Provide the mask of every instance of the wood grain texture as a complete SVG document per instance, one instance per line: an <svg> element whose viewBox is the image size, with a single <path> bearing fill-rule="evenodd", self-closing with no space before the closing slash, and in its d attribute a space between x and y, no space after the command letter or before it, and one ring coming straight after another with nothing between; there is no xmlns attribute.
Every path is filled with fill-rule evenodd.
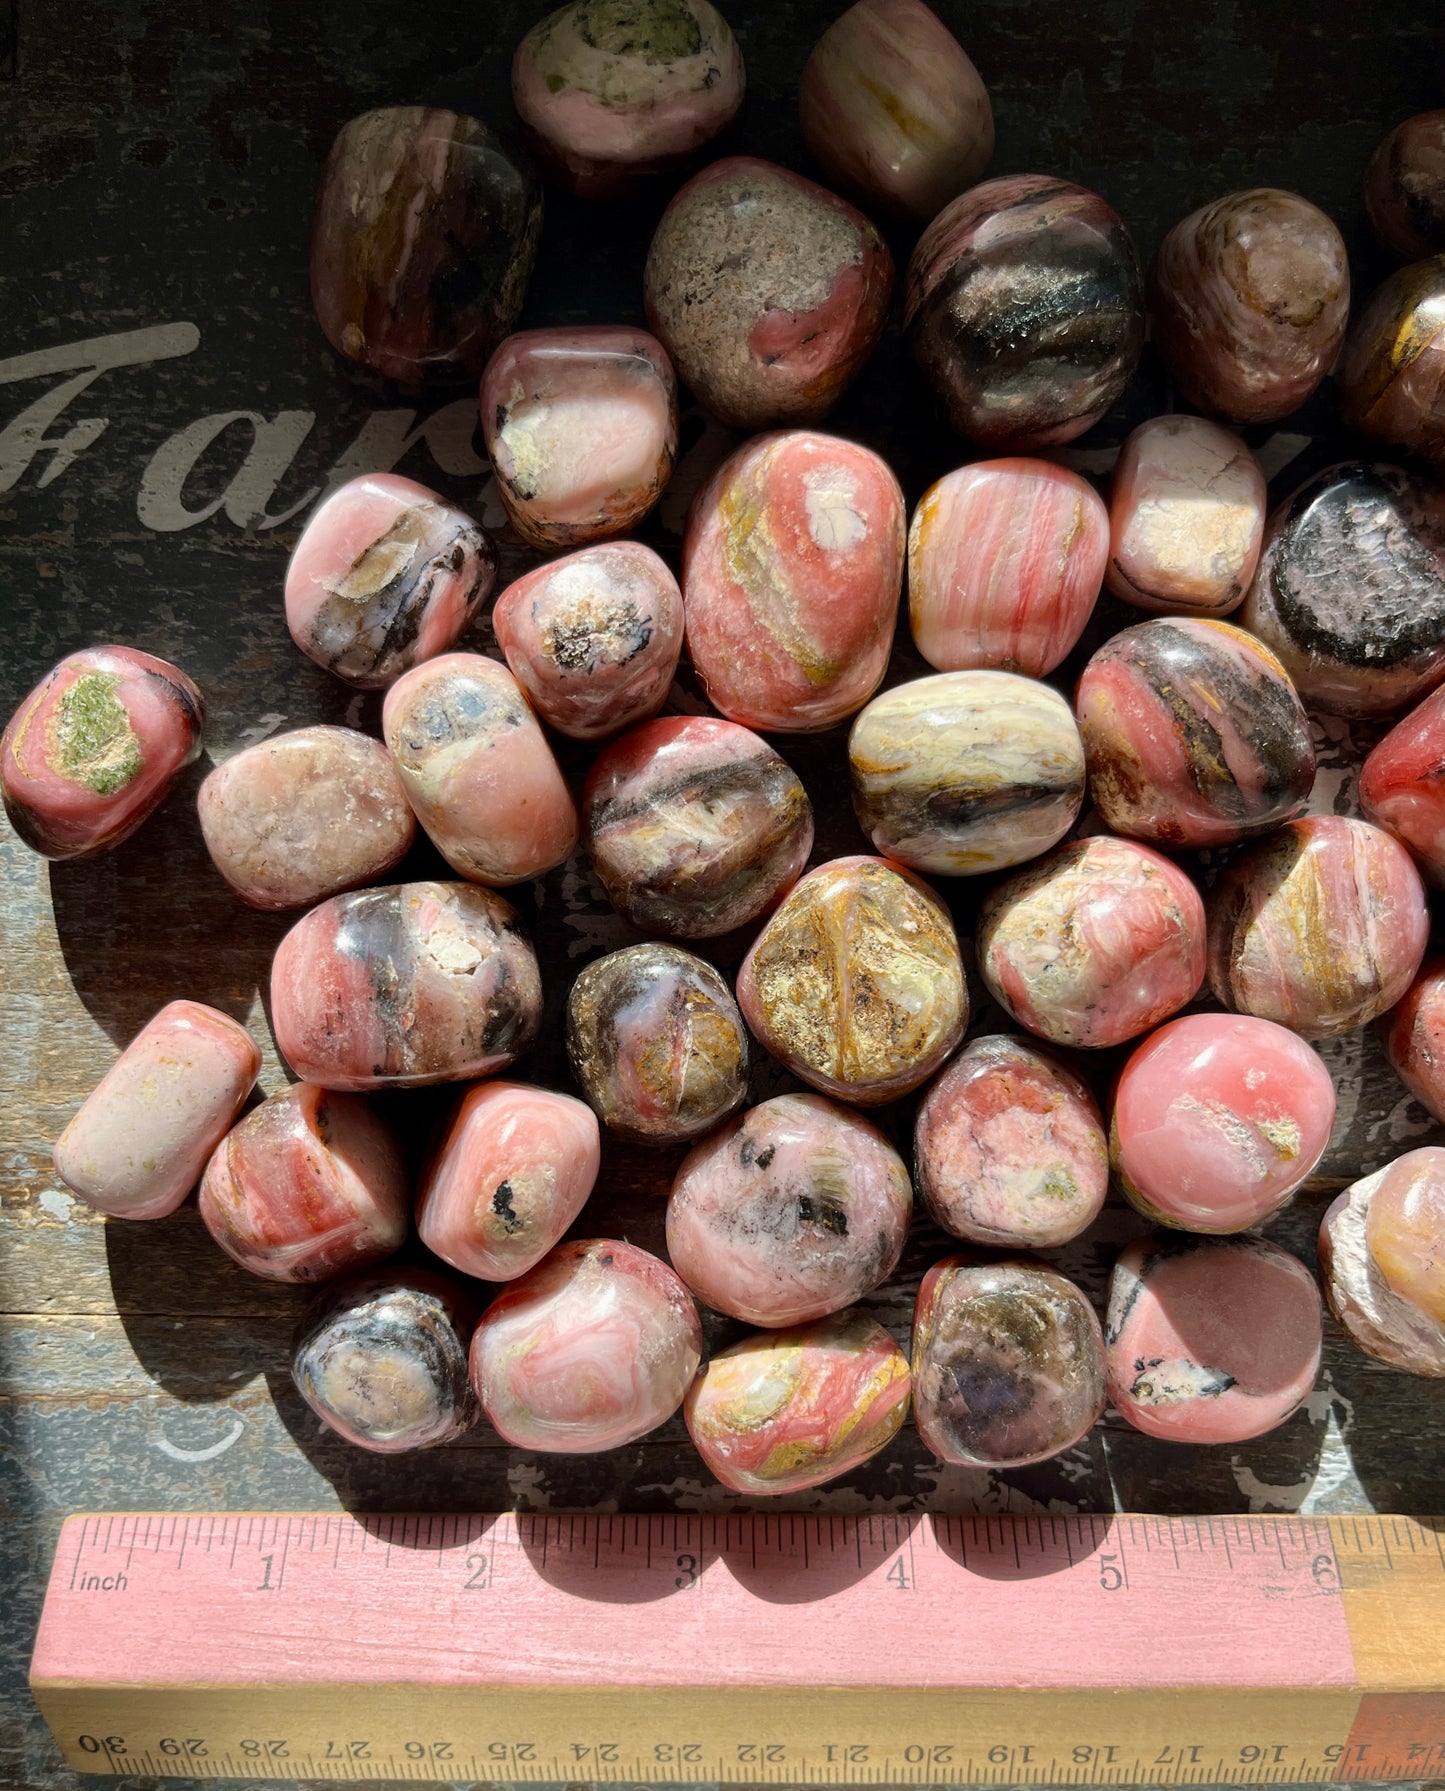
<svg viewBox="0 0 1445 1791"><path fill-rule="evenodd" d="M0 713L66 651L114 637L177 661L207 692L211 762L272 731L322 720L379 730L379 703L332 682L289 643L279 597L286 558L315 492L351 472L393 464L501 527L464 389L420 399L357 376L328 351L309 313L306 268L311 196L322 155L347 116L388 101L454 106L509 124L508 59L544 0L436 0L421 13L368 0L338 10L313 0L56 0L22 10L17 75L0 86L9 157L0 171L8 254L0 271ZM203 763L132 842L95 862L49 867L0 828L0 1784L70 1787L24 1690L24 1666L60 1516L79 1507L726 1509L732 1501L710 1482L676 1421L634 1448L596 1459L526 1457L480 1430L449 1449L401 1463L364 1455L327 1437L289 1388L284 1358L300 1297L244 1275L210 1246L191 1206L156 1226L109 1223L71 1200L49 1168L52 1139L118 1050L162 1002L184 994L244 1020L266 1051L263 1090L284 1083L265 1017L266 967L287 920L244 909L208 863L193 814ZM1264 182L1299 189L1340 221L1363 290L1384 272L1366 232L1358 184L1371 148L1397 119L1439 102L1440 43L1429 10L1399 1L1293 9L1196 0L1171 8L938 0L993 91L999 130L993 173L1036 168L1094 185L1124 214L1146 259L1172 221L1223 190ZM1427 1510L1438 1505L1438 1443L1445 1389L1371 1365L1332 1334L1317 1395L1281 1432L1234 1450L1180 1450L1107 1422L1065 1457L1009 1476L940 1467L906 1430L886 1459L794 1504L815 1510ZM642 319L640 268L663 195L621 208L585 207L553 194L524 325ZM1308 1259L1324 1193L1439 1133L1385 1065L1373 1034L1327 1045L1341 1110L1318 1183L1270 1231ZM747 57L750 97L726 144L812 172L796 124L796 79L834 0L737 0L726 8ZM895 465L909 500L966 455L938 421L903 354L896 312L881 347L829 425L878 449ZM548 1021L527 1075L566 1088L559 1021L570 977L591 957L631 940L581 859L517 895L545 965ZM580 1229L661 1246L661 1202L678 1154L613 1147ZM6 426L84 367L72 344L161 331L170 357L111 367L74 395L37 452ZM784 744L817 805L819 860L863 846L845 794L841 731ZM1340 453L1328 390L1295 419L1251 435L1281 492ZM680 468L645 536L676 566L686 499L736 439L689 410ZM1170 403L1157 363L1148 357L1119 407L1071 452L1071 464L1098 477L1130 426ZM1053 1255L1097 1296L1134 1216L1112 1205L1085 1241ZM872 1306L901 1337L919 1276L947 1242L919 1224L899 1275ZM1317 803L1347 811L1362 738L1325 722ZM1057 682L1066 691L1088 651L1134 615L1106 602ZM417 1153L441 1097L394 1104ZM926 671L904 634L889 681ZM949 892L967 934L980 891L960 883ZM791 1085L765 1061L754 1070L756 1099ZM913 1108L902 1102L882 1122L906 1148ZM707 954L734 969L746 940L723 940ZM421 847L405 874L434 875L441 861ZM995 1023L974 977L975 1032ZM505 577L532 558L504 539ZM1120 1054L1090 1064L1102 1091ZM587 754L566 748L566 770L580 778Z"/></svg>

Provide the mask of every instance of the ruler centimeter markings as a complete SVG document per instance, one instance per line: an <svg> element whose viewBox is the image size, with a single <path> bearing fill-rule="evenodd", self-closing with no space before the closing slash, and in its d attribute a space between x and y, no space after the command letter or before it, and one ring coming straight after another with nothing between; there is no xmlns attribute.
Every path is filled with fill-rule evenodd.
<svg viewBox="0 0 1445 1791"><path fill-rule="evenodd" d="M1400 1518L1083 1516L555 1515L140 1514L74 1517L63 1528L32 1663L32 1687L69 1763L83 1770L173 1776L971 1785L1330 1782L1445 1776L1445 1521Z"/></svg>

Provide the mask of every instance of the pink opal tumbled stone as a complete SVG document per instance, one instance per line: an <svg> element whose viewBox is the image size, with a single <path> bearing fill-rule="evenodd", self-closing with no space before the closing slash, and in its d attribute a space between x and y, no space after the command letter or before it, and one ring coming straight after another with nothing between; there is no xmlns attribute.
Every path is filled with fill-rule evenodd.
<svg viewBox="0 0 1445 1791"><path fill-rule="evenodd" d="M1313 1390L1321 1359L1322 1321L1320 1297L1311 1273L1298 1259L1260 1237L1206 1240L1180 1238L1141 1239L1125 1248L1112 1273L1106 1322L1110 1398L1122 1416L1142 1432L1179 1443L1218 1444L1244 1441L1275 1429L1293 1415Z"/></svg>
<svg viewBox="0 0 1445 1791"><path fill-rule="evenodd" d="M808 148L838 185L884 213L927 220L983 174L994 149L994 122L988 92L971 60L940 18L921 0L858 0L821 36L804 69L800 89L801 124Z"/></svg>
<svg viewBox="0 0 1445 1791"><path fill-rule="evenodd" d="M549 177L580 197L599 200L620 197L639 182L674 168L724 128L743 102L744 73L741 55L727 23L707 0L572 0L534 26L520 42L512 63L512 93L530 144Z"/></svg>
<svg viewBox="0 0 1445 1791"><path fill-rule="evenodd" d="M1111 1159L1127 1197L1148 1218L1168 1226L1201 1233L1229 1233L1256 1226L1286 1203L1314 1170L1328 1143L1336 1106L1333 1082L1317 1053L1296 1034L1269 1021L1248 1016L1201 1014L1181 1017L1156 1030L1129 1058L1116 1085L1110 1137Z"/></svg>
<svg viewBox="0 0 1445 1791"><path fill-rule="evenodd" d="M899 1261L912 1207L911 1183L903 1161L877 1128L855 1113L815 1095L786 1095L752 1107L694 1147L677 1172L666 1212L668 1254L679 1273L704 1304L750 1323L772 1327L798 1324L847 1307L887 1279Z"/></svg>
<svg viewBox="0 0 1445 1791"><path fill-rule="evenodd" d="M400 1142L390 1126L361 1099L301 1082L266 1100L228 1133L208 1162L199 1193L200 1215L215 1243L244 1268L264 1278L293 1283L320 1282L380 1261L398 1251L410 1228L410 1190Z"/></svg>
<svg viewBox="0 0 1445 1791"><path fill-rule="evenodd" d="M551 727L571 738L589 741L602 738L653 715L667 699L683 644L683 596L669 568L653 550L633 541L598 544L534 569L507 587L496 602L492 619L497 640L513 674L531 704Z"/></svg>
<svg viewBox="0 0 1445 1791"><path fill-rule="evenodd" d="M232 889L249 905L270 911L304 906L383 876L403 858L414 840L415 820L395 766L382 743L347 727L313 726L277 735L233 755L207 777L197 797L201 830L213 862Z"/></svg>
<svg viewBox="0 0 1445 1791"><path fill-rule="evenodd" d="M1015 1468L1044 1459L1078 1443L1103 1413L1106 1398L1104 1339L1092 1306L1076 1284L1041 1263L1019 1258L987 1263L959 1254L934 1265L923 1278L916 1303L912 1343L914 1417L923 1444L944 1461L980 1468Z"/></svg>
<svg viewBox="0 0 1445 1791"><path fill-rule="evenodd" d="M1255 574L1265 526L1267 496L1264 475L1248 446L1232 432L1205 418L1173 413L1147 420L1127 437L1114 468L1110 502L1110 545L1105 580L1112 593L1140 609L1224 616L1239 606Z"/></svg>
<svg viewBox="0 0 1445 1791"><path fill-rule="evenodd" d="M815 732L833 726L863 705L883 677L892 643L904 565L905 517L902 493L891 471L877 455L854 443L805 430L758 436L729 457L695 499L688 520L682 561L687 646L711 703L730 719L764 731Z"/></svg>
<svg viewBox="0 0 1445 1791"><path fill-rule="evenodd" d="M1365 171L1363 192L1366 211L1376 236L1385 248L1402 260L1412 261L1445 251L1445 108L1418 113L1395 126L1377 146Z"/></svg>
<svg viewBox="0 0 1445 1791"><path fill-rule="evenodd" d="M1204 904L1188 875L1170 860L1136 843L1101 835L1061 847L1001 884L987 898L980 913L976 941L980 971L993 997L1021 1025L1054 1044L1090 1048L1116 1045L1154 1027L1193 998L1203 981L1206 961Z"/></svg>
<svg viewBox="0 0 1445 1791"><path fill-rule="evenodd" d="M1444 687L1424 699L1376 744L1361 767L1357 789L1360 810L1365 819L1387 830L1410 850L1427 882L1438 888L1445 887L1445 691Z"/></svg>
<svg viewBox="0 0 1445 1791"><path fill-rule="evenodd" d="M710 716L662 717L630 732L600 753L589 776L583 798L584 839L598 875L615 909L642 932L676 938L714 938L754 920L785 894L803 870L814 840L813 811L802 783L781 756L749 729Z"/></svg>
<svg viewBox="0 0 1445 1791"><path fill-rule="evenodd" d="M1398 270L1371 295L1352 323L1339 370L1342 421L1348 427L1419 454L1438 468L1445 462L1445 254L1439 253Z"/></svg>
<svg viewBox="0 0 1445 1791"><path fill-rule="evenodd" d="M880 1324L855 1309L791 1330L755 1333L711 1357L688 1392L683 1411L693 1444L716 1479L735 1492L779 1495L814 1487L848 1473L887 1446L900 1429L907 1413L911 1380L907 1358Z"/></svg>
<svg viewBox="0 0 1445 1791"><path fill-rule="evenodd" d="M1083 1232L1102 1208L1108 1188L1108 1149L1098 1108L1085 1082L1063 1064L1020 1039L994 1034L973 1039L930 1086L917 1114L914 1139L915 1169L919 1193L936 1223L955 1236L974 1243L1007 1248L1046 1248L1063 1244Z"/></svg>
<svg viewBox="0 0 1445 1791"><path fill-rule="evenodd" d="M927 490L913 517L908 540L909 615L915 642L928 663L943 671L990 667L1041 677L1056 668L1072 650L1091 615L1102 586L1109 547L1108 511L1094 489L1079 475L1045 461L1015 458L976 462L948 474Z"/></svg>
<svg viewBox="0 0 1445 1791"><path fill-rule="evenodd" d="M825 1094L859 1105L879 1105L916 1089L946 1060L963 1036L968 1016L968 996L957 938L949 911L929 885L909 871L874 856L837 858L813 869L790 891L749 950L737 975L737 1001L753 1034L789 1071Z"/></svg>
<svg viewBox="0 0 1445 1791"><path fill-rule="evenodd" d="M1382 1022L1385 1049L1388 1060L1407 1089L1438 1120L1445 1122L1445 957L1436 956L1426 960L1404 996Z"/></svg>
<svg viewBox="0 0 1445 1791"><path fill-rule="evenodd" d="M507 1066L530 1047L540 1027L542 991L536 956L514 909L496 892L467 883L415 882L341 894L311 910L289 930L272 959L271 1016L277 1046L299 1077L327 1088L351 1091L476 1079Z"/></svg>
<svg viewBox="0 0 1445 1791"><path fill-rule="evenodd" d="M255 1082L262 1063L259 1050L244 1028L224 1014L184 999L164 1006L129 1044L65 1128L54 1148L54 1166L62 1181L93 1208L116 1218L155 1219L174 1212L197 1182L208 1157L229 1128Z"/></svg>
<svg viewBox="0 0 1445 1791"><path fill-rule="evenodd" d="M424 1170L418 1191L417 1225L420 1238L435 1254L463 1273L485 1281L506 1281L526 1273L555 1245L580 1212L595 1184L601 1161L599 1125L590 1107L570 1096L516 1083L492 1080L468 1091L451 1117Z"/></svg>
<svg viewBox="0 0 1445 1791"><path fill-rule="evenodd" d="M603 1239L564 1243L504 1290L484 1314L471 1344L471 1379L488 1418L507 1443L545 1452L589 1453L620 1447L647 1434L678 1410L700 1364L703 1339L695 1301L676 1274L658 1258L626 1242Z"/></svg>
<svg viewBox="0 0 1445 1791"><path fill-rule="evenodd" d="M479 387L482 425L499 492L513 526L527 542L544 549L573 547L632 529L656 503L672 471L678 444L677 386L671 363L661 344L645 332L619 325L534 330L508 337L489 362Z"/></svg>
<svg viewBox="0 0 1445 1791"><path fill-rule="evenodd" d="M1288 823L1235 858L1215 881L1208 898L1209 978L1216 998L1236 1011L1279 1022L1308 1038L1324 1038L1351 1031L1380 1016L1404 995L1420 967L1430 929L1424 891L1410 855L1388 834L1366 822L1336 815L1310 815Z"/></svg>
<svg viewBox="0 0 1445 1791"><path fill-rule="evenodd" d="M894 278L892 256L874 224L842 199L782 166L752 157L730 157L711 164L674 195L653 236L644 271L644 296L649 324L671 354L681 380L721 422L740 431L821 421L862 366L882 335Z"/></svg>
<svg viewBox="0 0 1445 1791"><path fill-rule="evenodd" d="M428 661L403 675L389 690L383 709L383 731L408 799L425 831L453 869L470 880L499 888L540 876L568 858L577 844L579 829L575 804L545 735L509 669L478 654L452 653Z"/></svg>
<svg viewBox="0 0 1445 1791"><path fill-rule="evenodd" d="M134 833L163 801L179 772L201 753L204 720L204 699L190 679L169 663L125 646L102 646L73 653L59 663L16 709L0 741L0 796L13 827L26 844L50 859L78 858L113 847Z"/></svg>
<svg viewBox="0 0 1445 1791"><path fill-rule="evenodd" d="M1320 1274L1330 1309L1351 1340L1364 1352L1408 1373L1435 1378L1445 1377L1445 1149L1431 1146L1409 1152L1348 1187L1325 1212L1319 1235Z"/></svg>
<svg viewBox="0 0 1445 1791"><path fill-rule="evenodd" d="M450 648L495 586L498 563L496 548L473 520L428 488L394 474L374 473L353 479L331 494L311 515L288 564L285 583L286 621L293 640L308 657L349 684L365 689L385 688L410 667Z"/></svg>

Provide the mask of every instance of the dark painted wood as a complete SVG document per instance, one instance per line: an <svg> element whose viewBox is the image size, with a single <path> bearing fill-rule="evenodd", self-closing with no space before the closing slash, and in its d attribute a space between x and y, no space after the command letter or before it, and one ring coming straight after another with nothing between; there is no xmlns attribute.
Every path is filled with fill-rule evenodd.
<svg viewBox="0 0 1445 1791"><path fill-rule="evenodd" d="M418 398L358 376L328 351L309 313L305 257L315 176L334 131L352 113L388 101L453 105L507 125L509 53L541 0L433 0L426 8L246 0L52 0L22 7L15 74L0 55L5 142L0 362L0 710L7 712L58 655L102 638L122 639L178 661L207 692L211 760L280 727L345 719L376 731L380 705L331 681L289 644L279 598L286 557L317 489L355 470L394 463L500 525L465 390ZM263 1011L268 959L287 922L242 909L208 865L192 801L204 764L134 841L94 863L49 867L0 832L0 1784L70 1786L24 1690L24 1670L55 1532L65 1512L100 1507L723 1508L676 1420L636 1448L592 1460L526 1457L483 1430L420 1461L374 1459L329 1439L291 1391L284 1364L300 1297L244 1275L212 1248L191 1208L154 1227L108 1223L69 1200L48 1166L52 1138L116 1051L163 1000L187 994L246 1019L267 1050L264 1088L283 1083ZM939 0L991 87L999 121L994 171L1060 172L1098 188L1121 210L1145 256L1185 210L1234 186L1292 186L1327 208L1344 229L1362 290L1384 271L1365 231L1358 181L1373 145L1399 118L1442 101L1445 60L1429 6L1266 6L1263 1ZM1435 1510L1445 1389L1371 1365L1332 1333L1316 1398L1276 1435L1233 1450L1171 1449L1110 1420L1066 1457L1007 1477L940 1468L908 1431L887 1458L795 1506L822 1510ZM664 194L623 208L590 208L553 194L525 323L641 319L640 263ZM1326 1192L1438 1132L1395 1081L1371 1035L1327 1047L1341 1115L1320 1179L1270 1230L1306 1258ZM749 64L749 99L728 143L812 172L796 124L796 78L834 0L736 0L727 7ZM875 445L897 468L910 500L965 453L938 422L903 353L895 323L831 426ZM581 860L518 894L544 957L550 1019L529 1073L566 1087L558 1021L570 977L589 957L630 939ZM584 1228L661 1246L661 1201L677 1154L612 1147ZM862 845L844 792L841 733L784 744L819 808L819 859ZM1294 420L1250 433L1282 490L1343 451L1328 390ZM734 439L689 411L684 463L646 537L675 562L686 497ZM1128 427L1169 402L1149 355L1134 384L1073 460L1099 476ZM120 336L103 351L116 363L75 395L34 453L8 424L91 363L74 346ZM1085 1240L1054 1255L1098 1296L1133 1215L1112 1206ZM871 1304L902 1337L918 1277L946 1240L920 1224L901 1273ZM1361 741L1323 723L1319 806L1348 810ZM418 1150L437 1100L393 1103ZM1132 616L1106 603L1061 688L1091 645ZM960 884L951 893L966 932L978 892ZM906 1144L912 1109L904 1102L882 1120ZM753 1082L759 1098L788 1084L766 1063ZM889 679L923 669L905 638ZM713 955L731 968L745 941L725 941ZM419 849L408 870L429 875L440 861ZM1102 1089L1120 1054L1090 1066ZM530 558L506 542L509 577Z"/></svg>

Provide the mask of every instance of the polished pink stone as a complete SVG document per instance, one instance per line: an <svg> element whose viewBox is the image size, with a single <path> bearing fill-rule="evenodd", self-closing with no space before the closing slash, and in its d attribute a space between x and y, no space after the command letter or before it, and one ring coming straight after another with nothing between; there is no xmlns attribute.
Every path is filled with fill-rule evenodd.
<svg viewBox="0 0 1445 1791"><path fill-rule="evenodd" d="M994 123L987 88L959 42L923 0L858 0L821 36L804 69L800 89L801 124L809 149L837 184L884 211L926 221L983 174L994 149Z"/></svg>
<svg viewBox="0 0 1445 1791"><path fill-rule="evenodd" d="M130 1043L65 1128L54 1148L54 1166L62 1181L91 1206L115 1218L158 1219L177 1209L195 1184L209 1155L231 1124L259 1074L261 1054L245 1029L227 1016L202 1004L181 1000L165 1005Z"/></svg>
<svg viewBox="0 0 1445 1791"><path fill-rule="evenodd" d="M599 544L534 569L503 590L491 617L496 637L512 672L533 707L555 730L574 739L597 740L647 718L663 705L671 687L683 641L683 595L669 568L654 551L634 541Z"/></svg>
<svg viewBox="0 0 1445 1791"><path fill-rule="evenodd" d="M689 1433L706 1466L724 1486L743 1493L776 1494L800 1491L846 1475L889 1444L906 1418L911 1380L907 1357L880 1324L856 1309L826 1316L802 1328L755 1333L712 1356L690 1388L683 1409Z"/></svg>
<svg viewBox="0 0 1445 1791"><path fill-rule="evenodd" d="M541 1023L541 984L537 961L514 909L494 891L466 883L416 882L357 891L329 899L292 926L275 953L271 977L271 1019L277 1046L299 1076L328 1088L351 1091L474 1079L507 1066L531 1046Z"/></svg>
<svg viewBox="0 0 1445 1791"><path fill-rule="evenodd" d="M1184 1444L1224 1444L1254 1438L1283 1424L1313 1391L1320 1364L1322 1337L1321 1301L1310 1271L1293 1256L1259 1237L1244 1236L1209 1241L1180 1238L1141 1239L1124 1250L1112 1274L1106 1323L1110 1399L1124 1418L1148 1434Z"/></svg>
<svg viewBox="0 0 1445 1791"><path fill-rule="evenodd" d="M561 1453L588 1453L620 1447L647 1434L677 1411L701 1361L702 1332L695 1302L677 1275L660 1259L626 1242L602 1239L563 1243L524 1277L511 1283L486 1311L471 1344L471 1377L488 1418L506 1441L522 1448Z"/></svg>
<svg viewBox="0 0 1445 1791"><path fill-rule="evenodd" d="M912 1207L912 1189L904 1163L878 1129L862 1117L817 1095L786 1095L751 1108L696 1145L677 1171L667 1209L667 1247L675 1268L704 1304L754 1324L772 1327L798 1324L847 1307L887 1279L899 1261Z"/></svg>
<svg viewBox="0 0 1445 1791"><path fill-rule="evenodd" d="M1416 114L1395 126L1376 148L1365 171L1363 197L1371 225L1383 246L1402 260L1412 261L1445 251L1445 108Z"/></svg>
<svg viewBox="0 0 1445 1791"><path fill-rule="evenodd" d="M1357 797L1362 816L1388 831L1411 851L1426 880L1435 887L1445 887L1445 691L1444 687L1428 696L1383 737L1365 759L1359 774Z"/></svg>
<svg viewBox="0 0 1445 1791"><path fill-rule="evenodd" d="M1445 1149L1432 1146L1409 1152L1347 1188L1325 1213L1319 1236L1321 1274L1330 1309L1353 1342L1369 1354L1407 1372L1437 1378L1445 1377Z"/></svg>
<svg viewBox="0 0 1445 1791"><path fill-rule="evenodd" d="M470 880L499 888L542 875L569 857L577 844L579 828L575 803L542 729L509 669L482 655L457 652L432 659L404 674L388 691L383 710L383 732L409 801L425 831L453 869Z"/></svg>
<svg viewBox="0 0 1445 1791"><path fill-rule="evenodd" d="M207 1164L199 1195L200 1215L216 1244L244 1268L271 1280L301 1283L324 1281L383 1260L400 1248L410 1228L410 1191L400 1140L363 1099L301 1082L266 1100L228 1133Z"/></svg>
<svg viewBox="0 0 1445 1791"><path fill-rule="evenodd" d="M600 1135L596 1117L584 1103L566 1095L511 1082L492 1081L469 1090L455 1110L421 1177L417 1203L417 1227L422 1240L435 1254L465 1274L487 1281L509 1281L531 1269L558 1241L577 1216L592 1191L600 1166Z"/></svg>
<svg viewBox="0 0 1445 1791"><path fill-rule="evenodd" d="M1336 1106L1332 1079L1315 1051L1297 1035L1269 1021L1246 1016L1199 1014L1176 1019L1152 1034L1130 1057L1116 1084L1110 1139L1111 1160L1126 1195L1146 1216L1165 1225L1196 1232L1229 1233L1257 1225L1287 1202L1315 1169L1328 1143Z"/></svg>
<svg viewBox="0 0 1445 1791"><path fill-rule="evenodd" d="M1438 1120L1445 1122L1445 957L1435 956L1426 960L1403 997L1383 1021L1385 1051L1389 1061L1410 1093Z"/></svg>
<svg viewBox="0 0 1445 1791"><path fill-rule="evenodd" d="M752 157L730 157L710 165L674 195L654 234L643 275L648 322L670 352L684 385L724 424L742 430L818 422L825 416L875 347L884 328L894 273L890 252L873 224L841 198L786 168Z"/></svg>
<svg viewBox="0 0 1445 1791"><path fill-rule="evenodd" d="M1045 1459L1078 1443L1102 1415L1105 1404L1105 1340L1089 1300L1071 1280L1028 1258L986 1262L960 1254L933 1265L920 1284L913 1327L912 1358L915 1422L924 1445L944 1461L980 1468L1011 1468Z"/></svg>
<svg viewBox="0 0 1445 1791"><path fill-rule="evenodd" d="M1126 440L1114 468L1110 504L1110 547L1105 579L1110 590L1125 601L1150 612L1226 615L1239 606L1253 577L1261 548L1267 503L1265 478L1251 451L1236 434L1206 419L1182 413L1152 418L1137 427Z"/></svg>
<svg viewBox="0 0 1445 1791"><path fill-rule="evenodd" d="M682 565L688 651L711 702L728 718L765 731L810 732L827 729L861 707L884 676L893 637L904 563L905 513L898 482L880 457L850 441L806 431L762 435L736 451L697 495L688 518Z"/></svg>
<svg viewBox="0 0 1445 1791"><path fill-rule="evenodd" d="M1353 321L1340 366L1341 412L1345 426L1409 450L1439 465L1445 462L1445 254L1437 254L1398 270L1371 295Z"/></svg>
<svg viewBox="0 0 1445 1791"><path fill-rule="evenodd" d="M751 730L710 716L659 718L631 731L600 753L589 776L583 799L584 838L595 869L615 908L642 932L676 938L714 938L754 920L785 894L803 870L814 840L813 812L804 787L787 763Z"/></svg>
<svg viewBox="0 0 1445 1791"><path fill-rule="evenodd" d="M1368 823L1335 815L1311 815L1291 822L1244 851L1228 865L1213 886L1208 899L1209 976L1216 998L1236 1011L1276 1021L1309 1038L1330 1037L1367 1024L1401 999L1419 969L1430 929L1424 891L1410 856L1392 837Z"/></svg>
<svg viewBox="0 0 1445 1791"><path fill-rule="evenodd" d="M450 648L495 586L497 550L475 522L428 488L396 475L377 472L353 479L331 494L311 515L291 557L285 580L286 623L294 641L316 663L357 688L384 688L412 666Z"/></svg>
<svg viewBox="0 0 1445 1791"><path fill-rule="evenodd" d="M1017 1022L1054 1044L1087 1047L1114 1046L1157 1025L1196 995L1205 973L1205 910L1197 889L1182 869L1146 846L1098 835L1059 848L995 888L980 911L976 942L980 972L994 997Z"/></svg>
<svg viewBox="0 0 1445 1791"><path fill-rule="evenodd" d="M17 708L0 741L0 794L13 827L26 844L50 859L78 858L115 846L139 828L165 798L179 772L201 753L205 706L198 688L177 667L128 647L104 646L82 650L63 659Z"/></svg>
<svg viewBox="0 0 1445 1791"><path fill-rule="evenodd" d="M908 540L909 612L914 639L925 660L942 671L990 667L1041 676L1055 669L1074 647L1092 613L1102 585L1109 546L1108 513L1094 489L1080 476L1046 461L1014 458L976 462L946 475L926 492L913 517Z"/></svg>
<svg viewBox="0 0 1445 1791"><path fill-rule="evenodd" d="M724 128L740 107L745 86L742 59L729 26L708 0L631 0L624 6L597 4L597 0L573 0L532 27L518 47L512 63L512 95L530 142L549 177L584 199L617 198L645 179L672 169Z"/></svg>
<svg viewBox="0 0 1445 1791"><path fill-rule="evenodd" d="M482 425L499 492L513 526L526 541L544 549L576 546L631 530L656 503L672 471L678 444L677 386L670 359L660 343L646 332L622 326L603 325L536 330L509 336L489 362L479 387Z"/></svg>
<svg viewBox="0 0 1445 1791"><path fill-rule="evenodd" d="M250 905L271 911L303 906L382 877L403 858L413 842L416 823L394 764L382 743L349 728L316 725L275 736L233 755L207 777L198 795L199 820L208 851L227 884Z"/></svg>
<svg viewBox="0 0 1445 1791"><path fill-rule="evenodd" d="M974 1038L931 1084L916 1116L914 1156L919 1193L937 1224L955 1236L975 1243L1008 1248L1046 1248L1063 1244L1081 1233L1101 1210L1108 1188L1108 1152L1099 1110L1085 1082L1062 1063L1017 1038L995 1035Z"/></svg>

